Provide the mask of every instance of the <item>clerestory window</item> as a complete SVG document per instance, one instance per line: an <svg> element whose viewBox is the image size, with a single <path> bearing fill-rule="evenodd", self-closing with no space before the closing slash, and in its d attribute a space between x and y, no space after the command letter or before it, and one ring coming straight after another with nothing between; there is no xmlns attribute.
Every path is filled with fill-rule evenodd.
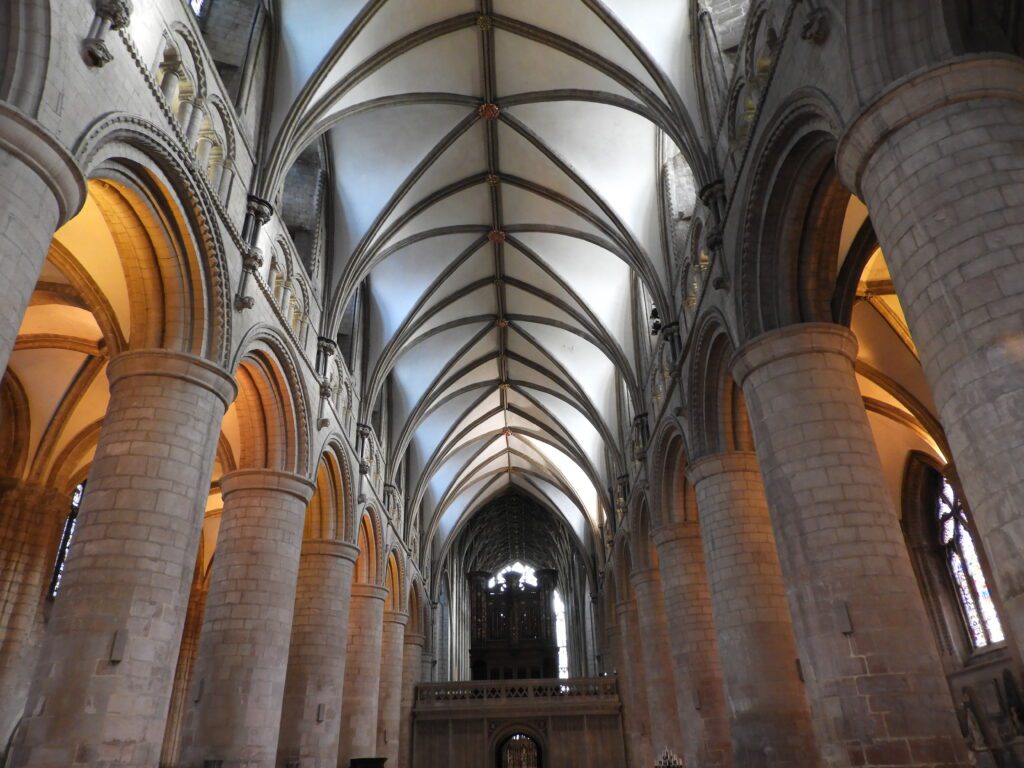
<svg viewBox="0 0 1024 768"><path fill-rule="evenodd" d="M1005 637L1000 619L980 561L966 510L958 493L951 483L943 476L940 483L935 511L939 525L939 534L945 555L946 563L971 641L975 649L983 649L993 644L1003 642Z"/></svg>
<svg viewBox="0 0 1024 768"><path fill-rule="evenodd" d="M84 482L77 485L71 496L69 513L66 519L54 567L48 594L50 599L55 598L60 587L67 557L77 525L78 515L84 495L85 484Z"/></svg>

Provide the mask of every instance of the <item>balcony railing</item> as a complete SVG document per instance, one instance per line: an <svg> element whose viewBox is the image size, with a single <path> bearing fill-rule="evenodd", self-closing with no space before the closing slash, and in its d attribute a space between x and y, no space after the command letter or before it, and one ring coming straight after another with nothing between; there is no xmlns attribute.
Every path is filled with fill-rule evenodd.
<svg viewBox="0 0 1024 768"><path fill-rule="evenodd" d="M538 701L564 700L617 701L618 695L616 678L612 676L592 678L455 682L418 684L416 692L416 700L419 705L484 702L521 701L531 700Z"/></svg>

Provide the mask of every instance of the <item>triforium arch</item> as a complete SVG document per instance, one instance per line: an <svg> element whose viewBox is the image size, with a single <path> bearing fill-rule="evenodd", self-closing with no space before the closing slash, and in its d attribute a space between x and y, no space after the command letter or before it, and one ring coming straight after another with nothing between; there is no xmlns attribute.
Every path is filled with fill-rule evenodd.
<svg viewBox="0 0 1024 768"><path fill-rule="evenodd" d="M405 557L401 547L397 545L393 545L388 552L385 562L384 570L383 585L387 590L387 596L385 600L385 611L406 612L408 608L407 601L408 594L407 589Z"/></svg>
<svg viewBox="0 0 1024 768"><path fill-rule="evenodd" d="M742 391L732 376L730 368L735 348L721 316L713 311L705 315L695 330L694 343L689 372L689 423L691 434L692 457L736 451L754 451L753 440Z"/></svg>
<svg viewBox="0 0 1024 768"><path fill-rule="evenodd" d="M354 579L355 583L374 585L383 585L385 561L384 556L383 537L380 518L374 506L368 506L360 517L355 543L359 551L355 567Z"/></svg>
<svg viewBox="0 0 1024 768"><path fill-rule="evenodd" d="M315 479L316 489L307 509L305 538L315 540L353 542L357 535L350 467L343 447L333 440L326 446L317 465Z"/></svg>
<svg viewBox="0 0 1024 768"><path fill-rule="evenodd" d="M635 497L632 510L630 514L630 529L628 543L631 554L631 562L637 570L644 570L658 567L657 555L652 538L652 530L655 524L653 515L646 492L638 492Z"/></svg>
<svg viewBox="0 0 1024 768"><path fill-rule="evenodd" d="M432 623L430 602L421 578L418 573L410 581L406 598L406 605L409 616L407 628L407 634L424 636L426 644L425 651L431 651L430 644Z"/></svg>
<svg viewBox="0 0 1024 768"><path fill-rule="evenodd" d="M768 119L757 143L752 176L741 203L742 226L738 242L737 263L739 290L735 292L740 344L767 331L802 322L828 322L832 320L831 303L838 265L835 258L842 230L843 214L850 196L840 183L834 162L840 119L826 95L812 89L802 89L793 95Z"/></svg>
<svg viewBox="0 0 1024 768"><path fill-rule="evenodd" d="M97 121L79 140L74 154L90 179L90 189L100 193L111 216L121 217L122 238L138 238L143 232L151 241L150 246L135 245L125 262L125 271L137 273L142 284L130 291L134 309L132 325L123 329L133 348L156 347L191 353L227 367L231 336L230 289L224 242L217 221L217 207L209 191L174 140L152 123L115 112ZM131 214L139 221L133 226L129 221Z"/></svg>
<svg viewBox="0 0 1024 768"><path fill-rule="evenodd" d="M305 389L288 342L275 329L257 327L250 332L240 347L236 375L239 385L239 393L233 408L237 425L239 444L238 454L239 466L245 468L264 468L304 475L309 472L310 436L310 416Z"/></svg>
<svg viewBox="0 0 1024 768"><path fill-rule="evenodd" d="M670 423L660 436L659 450L653 454L656 473L652 493L657 494L653 509L652 521L655 530L678 523L694 523L698 521L695 495L693 489L686 476L687 458L688 454L686 436L680 425Z"/></svg>

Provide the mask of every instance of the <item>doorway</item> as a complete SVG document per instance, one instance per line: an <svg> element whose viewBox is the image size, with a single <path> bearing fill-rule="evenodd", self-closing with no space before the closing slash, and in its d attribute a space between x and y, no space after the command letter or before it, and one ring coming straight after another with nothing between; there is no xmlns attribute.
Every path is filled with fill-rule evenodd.
<svg viewBox="0 0 1024 768"><path fill-rule="evenodd" d="M514 733L505 740L498 748L497 768L543 768L541 748L538 743L531 737L523 733Z"/></svg>

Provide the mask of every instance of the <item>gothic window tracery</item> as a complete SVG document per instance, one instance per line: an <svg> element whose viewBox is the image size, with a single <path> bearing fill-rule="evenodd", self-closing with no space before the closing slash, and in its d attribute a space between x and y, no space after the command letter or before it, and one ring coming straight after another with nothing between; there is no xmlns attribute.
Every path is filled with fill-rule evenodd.
<svg viewBox="0 0 1024 768"><path fill-rule="evenodd" d="M943 477L940 482L935 511L939 525L939 536L945 555L946 563L971 641L975 649L981 649L1004 641L1005 635L979 557L966 510L956 490L947 478Z"/></svg>

